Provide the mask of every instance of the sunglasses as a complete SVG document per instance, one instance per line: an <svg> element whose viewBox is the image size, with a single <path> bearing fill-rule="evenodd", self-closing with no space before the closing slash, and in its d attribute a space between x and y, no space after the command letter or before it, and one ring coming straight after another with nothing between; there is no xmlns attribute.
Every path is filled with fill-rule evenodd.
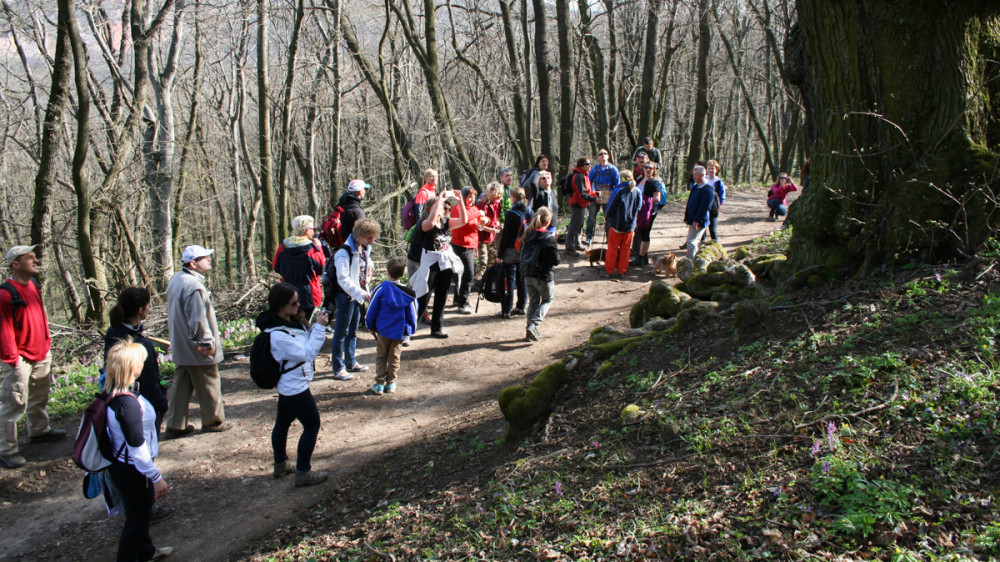
<svg viewBox="0 0 1000 562"><path fill-rule="evenodd" d="M651 166L644 166L644 168L642 169L651 170L655 169L655 167Z"/></svg>
<svg viewBox="0 0 1000 562"><path fill-rule="evenodd" d="M288 303L289 305L297 307L300 306L300 301L296 299L296 300L291 301Z"/></svg>

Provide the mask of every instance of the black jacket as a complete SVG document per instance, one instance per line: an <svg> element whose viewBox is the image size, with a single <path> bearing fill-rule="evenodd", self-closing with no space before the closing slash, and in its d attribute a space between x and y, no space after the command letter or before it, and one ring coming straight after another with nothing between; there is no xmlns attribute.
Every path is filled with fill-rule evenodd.
<svg viewBox="0 0 1000 562"><path fill-rule="evenodd" d="M513 249L518 236L521 231L521 225L523 221L531 219L533 215L532 211L527 208L523 200L513 206L506 214L498 248L498 256L504 259L504 252L508 249Z"/></svg>
<svg viewBox="0 0 1000 562"><path fill-rule="evenodd" d="M118 327L109 327L105 336L104 359L112 346L127 337L131 337L133 341L144 346L147 352L147 356L141 373L138 378L139 386L139 394L145 397L153 406L157 412L166 412L168 405L167 398L160 384L160 375L157 358L158 354L151 340L144 336L142 325L135 329L123 324Z"/></svg>
<svg viewBox="0 0 1000 562"><path fill-rule="evenodd" d="M367 217L361 206L361 200L351 192L344 193L336 205L342 207L341 220L341 227L342 237L345 241L349 235L352 234L355 223L359 220Z"/></svg>
<svg viewBox="0 0 1000 562"><path fill-rule="evenodd" d="M523 244L521 250L523 255L531 251L531 247L535 245L541 245L539 252L537 264L538 273L530 276L545 282L553 281L553 268L559 264L559 256L556 239L549 231L536 231L528 235Z"/></svg>

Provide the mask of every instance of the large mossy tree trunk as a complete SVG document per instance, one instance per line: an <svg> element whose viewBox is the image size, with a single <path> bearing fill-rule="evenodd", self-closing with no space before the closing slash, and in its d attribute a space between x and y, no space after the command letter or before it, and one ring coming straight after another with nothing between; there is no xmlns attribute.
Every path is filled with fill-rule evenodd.
<svg viewBox="0 0 1000 562"><path fill-rule="evenodd" d="M978 0L954 1L945 9L913 0L884 3L876 0L798 0L799 21L785 48L790 80L801 88L807 119L807 145L811 163L811 186L794 204L789 218L795 229L788 255L796 269L815 264L849 265L863 272L880 263L899 263L914 259L939 261L971 253L997 226L998 151L1000 140L1000 3Z"/></svg>

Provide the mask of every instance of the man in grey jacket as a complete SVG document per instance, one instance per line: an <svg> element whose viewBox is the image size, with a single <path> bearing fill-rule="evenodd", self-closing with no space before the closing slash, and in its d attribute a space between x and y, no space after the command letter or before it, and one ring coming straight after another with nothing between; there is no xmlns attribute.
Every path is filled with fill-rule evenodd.
<svg viewBox="0 0 1000 562"><path fill-rule="evenodd" d="M197 394L201 413L203 432L217 432L229 430L232 425L225 421L218 364L223 360L222 342L209 292L204 283L204 274L212 268L211 255L214 251L198 245L192 245L185 248L182 255L182 271L174 275L168 284L167 295L169 328L172 358L176 366L174 381L170 389L165 435L167 439L182 437L194 431L194 427L188 424L188 409L192 391Z"/></svg>

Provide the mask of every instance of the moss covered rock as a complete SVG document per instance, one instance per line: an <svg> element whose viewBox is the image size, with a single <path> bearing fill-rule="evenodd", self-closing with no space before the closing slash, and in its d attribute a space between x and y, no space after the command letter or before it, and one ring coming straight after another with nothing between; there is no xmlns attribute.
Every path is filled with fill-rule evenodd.
<svg viewBox="0 0 1000 562"><path fill-rule="evenodd" d="M765 302L761 300L741 300L735 304L733 308L734 316L734 325L739 330L748 328L763 322L770 314L770 306Z"/></svg>
<svg viewBox="0 0 1000 562"><path fill-rule="evenodd" d="M630 327L635 328L640 328L655 317L668 318L675 316L683 307L683 303L692 298L688 294L678 290L663 280L657 280L651 286L647 295L643 296L637 304L633 306L630 315Z"/></svg>
<svg viewBox="0 0 1000 562"><path fill-rule="evenodd" d="M610 326L601 326L593 330L588 341L591 344L598 344L610 342L623 337L623 334L619 331Z"/></svg>
<svg viewBox="0 0 1000 562"><path fill-rule="evenodd" d="M707 272L712 273L720 272L724 272L729 268L727 262L721 261L714 261L709 263L706 269Z"/></svg>
<svg viewBox="0 0 1000 562"><path fill-rule="evenodd" d="M718 242L713 240L699 246L698 252L695 257L704 259L709 262L722 260L721 261L728 260L728 255L723 247Z"/></svg>
<svg viewBox="0 0 1000 562"><path fill-rule="evenodd" d="M740 245L733 254L733 258L740 261L745 259L750 256L750 252L746 245Z"/></svg>
<svg viewBox="0 0 1000 562"><path fill-rule="evenodd" d="M781 268L787 260L786 256L782 254L767 254L759 256L751 261L749 268L759 278L766 278L776 280L779 278Z"/></svg>
<svg viewBox="0 0 1000 562"><path fill-rule="evenodd" d="M686 282L698 272L693 262L687 258L683 258L678 261L677 268L677 276L682 282Z"/></svg>
<svg viewBox="0 0 1000 562"><path fill-rule="evenodd" d="M634 404L628 404L622 411L620 415L620 419L623 424L630 424L638 422L642 414L641 408Z"/></svg>
<svg viewBox="0 0 1000 562"><path fill-rule="evenodd" d="M505 388L499 393L498 400L500 408L511 429L517 432L526 430L543 417L550 408L551 401L556 391L565 381L567 377L566 369L562 362L549 365L541 370L526 388L520 385Z"/></svg>

